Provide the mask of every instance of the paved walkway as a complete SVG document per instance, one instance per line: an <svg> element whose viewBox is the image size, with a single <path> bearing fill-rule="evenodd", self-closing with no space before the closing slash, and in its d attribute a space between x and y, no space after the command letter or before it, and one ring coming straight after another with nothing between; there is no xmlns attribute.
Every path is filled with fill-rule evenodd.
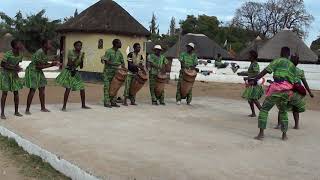
<svg viewBox="0 0 320 180"><path fill-rule="evenodd" d="M77 104L70 105L69 112L59 112L60 105L50 105L51 113L38 113L38 106L33 106L33 115L17 119L7 113L8 120L1 121L1 125L66 160L77 165L81 168L103 179L107 178L113 180L117 179L160 180L222 179L289 179L293 180L310 179L320 179L319 169L320 165L320 129L320 112L310 111L302 115L302 129L298 131L294 130L289 131L289 141L285 142L280 141L281 132L270 128L276 124L276 112L272 113L272 121L263 142L252 140L258 131L256 118L248 118L249 111L248 106L245 102L213 98L195 98L193 106L176 106L172 100L167 107L155 107L145 103L137 107L124 107L117 109L106 109L99 105L92 105L92 110L81 110ZM13 107L7 107L9 111Z"/></svg>

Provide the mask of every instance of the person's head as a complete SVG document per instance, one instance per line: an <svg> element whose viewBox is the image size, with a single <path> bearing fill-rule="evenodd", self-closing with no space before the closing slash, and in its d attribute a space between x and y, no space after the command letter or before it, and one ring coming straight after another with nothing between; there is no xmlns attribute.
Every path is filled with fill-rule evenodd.
<svg viewBox="0 0 320 180"><path fill-rule="evenodd" d="M280 56L282 57L289 58L290 56L290 48L288 47L283 47L281 48L281 52Z"/></svg>
<svg viewBox="0 0 320 180"><path fill-rule="evenodd" d="M120 39L114 39L112 43L114 48L119 49L122 47L122 43L121 43Z"/></svg>
<svg viewBox="0 0 320 180"><path fill-rule="evenodd" d="M193 52L193 51L195 47L194 43L190 43L186 45L187 51L189 53Z"/></svg>
<svg viewBox="0 0 320 180"><path fill-rule="evenodd" d="M74 49L77 51L81 51L82 47L82 42L81 41L78 41L74 42L73 46L74 44Z"/></svg>
<svg viewBox="0 0 320 180"><path fill-rule="evenodd" d="M41 45L42 49L47 50L51 50L52 48L51 40L45 39L41 41Z"/></svg>
<svg viewBox="0 0 320 180"><path fill-rule="evenodd" d="M135 53L139 53L141 51L141 47L139 43L135 43L133 46L133 48Z"/></svg>
<svg viewBox="0 0 320 180"><path fill-rule="evenodd" d="M256 61L258 57L258 53L256 51L252 50L249 52L249 59L251 62Z"/></svg>
<svg viewBox="0 0 320 180"><path fill-rule="evenodd" d="M16 39L15 39L11 41L11 46L13 50L18 51L23 50L23 45L21 41Z"/></svg>
<svg viewBox="0 0 320 180"><path fill-rule="evenodd" d="M162 47L160 45L156 45L155 44L154 49L155 54L159 56L160 55L162 51Z"/></svg>
<svg viewBox="0 0 320 180"><path fill-rule="evenodd" d="M297 54L293 55L292 54L291 58L290 58L292 63L296 66L299 64L299 55Z"/></svg>
<svg viewBox="0 0 320 180"><path fill-rule="evenodd" d="M221 56L221 54L219 53L217 55L219 59Z"/></svg>

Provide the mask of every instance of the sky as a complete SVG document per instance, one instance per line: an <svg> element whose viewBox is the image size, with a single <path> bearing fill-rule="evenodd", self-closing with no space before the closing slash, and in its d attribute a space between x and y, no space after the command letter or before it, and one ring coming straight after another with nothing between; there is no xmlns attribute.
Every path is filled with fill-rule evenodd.
<svg viewBox="0 0 320 180"><path fill-rule="evenodd" d="M227 22L231 20L234 14L236 9L240 7L242 3L248 0L156 0L158 1L150 0L114 0L118 3L142 24L147 28L149 27L149 23L151 19L152 13L155 13L159 24L160 32L165 33L168 31L171 18L175 17L177 21L187 18L185 16L192 14L197 16L198 15L204 14L212 16L217 16L220 21ZM62 19L65 17L73 15L76 8L79 13L99 0L0 0L0 12L3 12L12 17L20 9L24 15L38 12L42 9L46 9L46 15L51 19ZM320 35L320 0L305 0L306 10L313 15L315 19L308 30L309 34L305 40L308 45ZM255 0L262 2L265 0Z"/></svg>

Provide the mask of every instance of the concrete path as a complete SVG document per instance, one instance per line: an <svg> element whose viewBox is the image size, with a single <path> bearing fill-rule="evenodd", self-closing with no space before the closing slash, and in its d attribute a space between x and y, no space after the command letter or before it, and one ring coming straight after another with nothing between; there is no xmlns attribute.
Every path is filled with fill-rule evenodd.
<svg viewBox="0 0 320 180"><path fill-rule="evenodd" d="M173 100L165 107L158 107L150 106L147 102L136 107L124 107L117 109L106 109L99 105L92 105L92 110L81 110L77 104L69 105L69 112L59 112L60 105L50 105L51 113L40 113L38 105L32 107L33 115L17 119L10 115L11 111L7 113L8 120L1 121L1 125L45 149L72 163L102 179L119 180L117 179L158 180L225 179L253 179L257 180L278 179L289 179L293 180L310 179L320 179L320 140L320 112L308 111L302 115L301 131L289 130L289 139L286 143L280 140L281 132L270 128L276 124L276 113L272 112L270 127L266 132L266 139L262 142L252 139L258 132L256 118L248 118L249 110L246 102L214 98L195 98L192 107L184 105L176 106ZM11 110L12 106L6 109Z"/></svg>

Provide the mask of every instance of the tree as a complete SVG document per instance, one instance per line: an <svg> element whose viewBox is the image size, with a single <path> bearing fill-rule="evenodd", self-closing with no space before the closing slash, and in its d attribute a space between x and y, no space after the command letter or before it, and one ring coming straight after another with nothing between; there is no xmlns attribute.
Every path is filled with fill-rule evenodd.
<svg viewBox="0 0 320 180"><path fill-rule="evenodd" d="M232 21L233 26L244 28L249 30L258 32L261 36L271 37L281 30L286 28L291 29L298 33L301 37L305 37L307 34L307 29L310 25L314 19L312 15L307 12L303 0L269 0L266 2L247 2L243 4L240 8L236 10L235 16Z"/></svg>
<svg viewBox="0 0 320 180"><path fill-rule="evenodd" d="M153 12L152 18L150 22L150 26L149 26L151 34L157 34L157 33L159 29L156 20L157 22L157 19L154 13Z"/></svg>
<svg viewBox="0 0 320 180"><path fill-rule="evenodd" d="M170 36L174 36L176 33L176 21L174 17L172 17L170 24L169 34Z"/></svg>
<svg viewBox="0 0 320 180"><path fill-rule="evenodd" d="M214 38L215 34L218 30L219 29L220 21L214 16L201 15L197 17L196 17L192 15L188 15L186 19L180 22L182 30L182 34L193 33L199 33L204 34L211 38Z"/></svg>
<svg viewBox="0 0 320 180"><path fill-rule="evenodd" d="M40 41L44 39L50 39L54 40L54 45L58 46L57 34L55 31L57 27L60 23L60 20L55 20L51 21L46 17L44 15L46 10L42 10L34 15L28 15L25 19L22 15L20 11L19 11L14 18L11 18L4 13L0 13L0 17L4 22L6 31L12 34L14 37L23 41L28 51L33 52L40 48Z"/></svg>
<svg viewBox="0 0 320 180"><path fill-rule="evenodd" d="M73 18L74 17L78 16L78 10L76 9L74 13L74 14Z"/></svg>

